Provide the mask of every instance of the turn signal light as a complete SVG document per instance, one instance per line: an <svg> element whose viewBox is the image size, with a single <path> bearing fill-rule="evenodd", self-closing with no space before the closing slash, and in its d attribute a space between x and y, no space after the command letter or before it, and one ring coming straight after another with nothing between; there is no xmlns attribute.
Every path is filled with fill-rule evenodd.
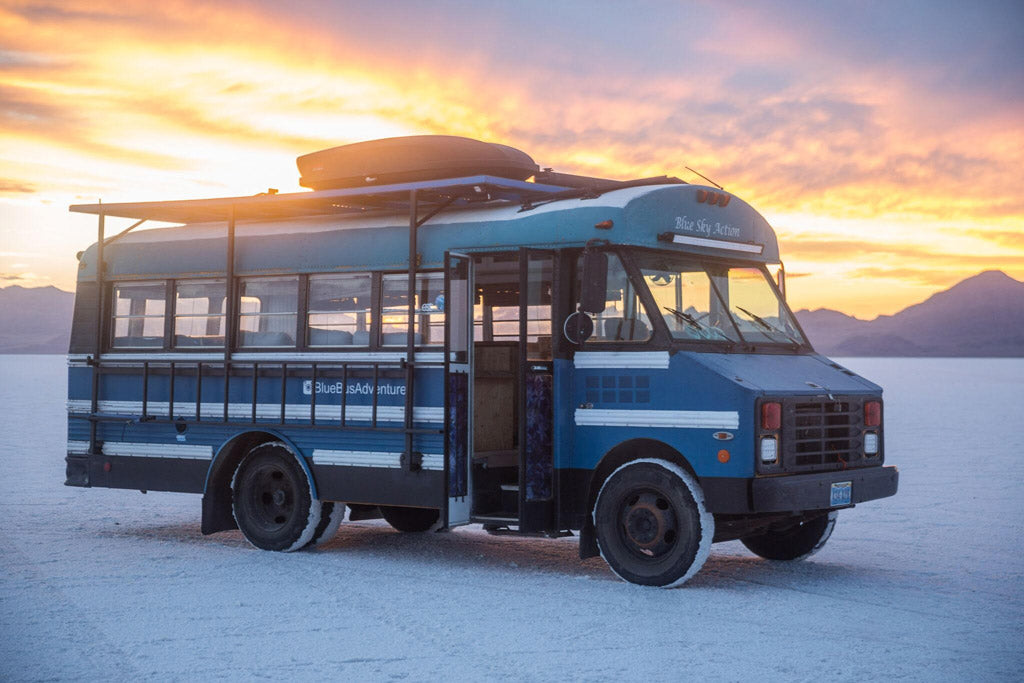
<svg viewBox="0 0 1024 683"><path fill-rule="evenodd" d="M781 404L776 402L768 402L761 405L761 428L764 430L779 430L781 427Z"/></svg>
<svg viewBox="0 0 1024 683"><path fill-rule="evenodd" d="M864 404L864 425L867 427L876 427L880 426L881 420L881 404L877 401L869 401Z"/></svg>

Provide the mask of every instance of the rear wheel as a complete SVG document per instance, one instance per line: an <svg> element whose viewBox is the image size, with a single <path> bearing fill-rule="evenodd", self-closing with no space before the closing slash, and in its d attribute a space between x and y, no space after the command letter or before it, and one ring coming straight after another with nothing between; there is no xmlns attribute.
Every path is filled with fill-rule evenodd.
<svg viewBox="0 0 1024 683"><path fill-rule="evenodd" d="M637 584L668 587L681 585L699 570L708 556L714 533L714 518L704 507L702 490L692 476L674 463L658 459L643 459L630 462L617 469L604 483L597 497L593 515L599 549L614 573L624 580Z"/></svg>
<svg viewBox="0 0 1024 683"><path fill-rule="evenodd" d="M380 510L385 520L396 530L404 532L426 532L436 525L439 519L439 510L431 508L421 508L390 506L380 506Z"/></svg>
<svg viewBox="0 0 1024 683"><path fill-rule="evenodd" d="M311 483L295 454L282 442L268 442L252 449L239 464L232 481L233 513L240 529L250 543L261 549L288 552L302 548L313 539L321 521L322 505L313 496Z"/></svg>
<svg viewBox="0 0 1024 683"><path fill-rule="evenodd" d="M837 511L832 511L827 514L782 530L770 530L740 539L747 548L757 555L766 559L788 561L805 559L816 553L825 545L833 530L837 517Z"/></svg>

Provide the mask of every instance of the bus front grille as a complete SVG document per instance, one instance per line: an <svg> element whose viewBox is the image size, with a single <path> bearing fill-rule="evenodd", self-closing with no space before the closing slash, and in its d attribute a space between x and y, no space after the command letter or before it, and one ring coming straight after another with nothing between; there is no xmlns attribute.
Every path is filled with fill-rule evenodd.
<svg viewBox="0 0 1024 683"><path fill-rule="evenodd" d="M805 399L786 401L783 440L783 470L798 471L842 469L863 464L861 436L862 432L863 399L842 397L837 399L827 398Z"/></svg>

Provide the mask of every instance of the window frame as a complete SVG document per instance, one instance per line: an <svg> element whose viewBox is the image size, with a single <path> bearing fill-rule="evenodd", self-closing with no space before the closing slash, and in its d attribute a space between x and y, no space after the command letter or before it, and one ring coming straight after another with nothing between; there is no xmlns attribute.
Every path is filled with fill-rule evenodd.
<svg viewBox="0 0 1024 683"><path fill-rule="evenodd" d="M233 322L228 319L230 294L226 277L196 277L194 278L179 278L169 280L170 319L165 342L165 349L178 352L186 352L223 351L226 345L228 328ZM224 311L219 315L224 319L223 334L226 342L216 345L179 346L176 342L177 337L176 330L176 322L179 315L177 309L177 291L180 284L193 284L199 282L219 282L224 284ZM213 317L209 314L195 315L185 317Z"/></svg>
<svg viewBox="0 0 1024 683"><path fill-rule="evenodd" d="M106 341L106 350L119 353L123 352L142 353L167 350L168 336L173 316L173 278L129 278L127 279L115 279L110 282L106 298L109 303L110 310L103 323L106 327L103 337ZM116 326L119 319L125 320L138 319L154 319L158 316L135 315L117 316L117 299L116 294L118 286L136 284L156 284L161 282L164 286L164 306L161 339L161 344L157 346L120 346L115 343Z"/></svg>
<svg viewBox="0 0 1024 683"><path fill-rule="evenodd" d="M380 272L372 271L341 271L325 273L311 273L305 275L304 300L299 304L302 309L301 334L301 344L297 346L302 350L339 350L362 351L375 348L374 341L379 330L380 314L378 303L380 291ZM311 326L309 320L310 314L326 313L330 311L313 311L309 305L311 287L316 279L325 279L368 276L370 281L369 307L370 319L368 327L368 342L364 345L351 344L347 345L310 344L310 334Z"/></svg>
<svg viewBox="0 0 1024 683"><path fill-rule="evenodd" d="M281 273L270 275L252 275L236 276L235 281L235 309L233 319L233 339L231 351L241 350L245 351L262 350L280 351L285 350L301 350L305 348L302 335L305 329L305 321L303 317L303 310L307 302L303 287L306 274L298 273ZM295 296L295 311L265 313L261 311L250 314L244 314L242 310L243 281L263 281L276 280L294 280L296 289ZM244 318L258 318L262 316L283 316L294 315L296 319L292 331L293 343L285 345L270 345L242 344L242 322Z"/></svg>

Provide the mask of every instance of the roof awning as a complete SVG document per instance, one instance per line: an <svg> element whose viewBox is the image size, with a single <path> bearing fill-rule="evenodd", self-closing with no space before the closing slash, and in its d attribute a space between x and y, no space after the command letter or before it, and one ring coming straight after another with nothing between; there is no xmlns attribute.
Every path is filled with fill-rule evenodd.
<svg viewBox="0 0 1024 683"><path fill-rule="evenodd" d="M447 204L456 206L482 202L503 200L512 203L523 203L568 190L565 187L481 175L477 176L368 187L350 188L305 192L205 199L149 202L71 205L70 212L176 223L198 223L230 220L233 211L236 220L268 220L339 214L357 214L372 210L410 211L412 191L416 190L417 204L424 209Z"/></svg>

